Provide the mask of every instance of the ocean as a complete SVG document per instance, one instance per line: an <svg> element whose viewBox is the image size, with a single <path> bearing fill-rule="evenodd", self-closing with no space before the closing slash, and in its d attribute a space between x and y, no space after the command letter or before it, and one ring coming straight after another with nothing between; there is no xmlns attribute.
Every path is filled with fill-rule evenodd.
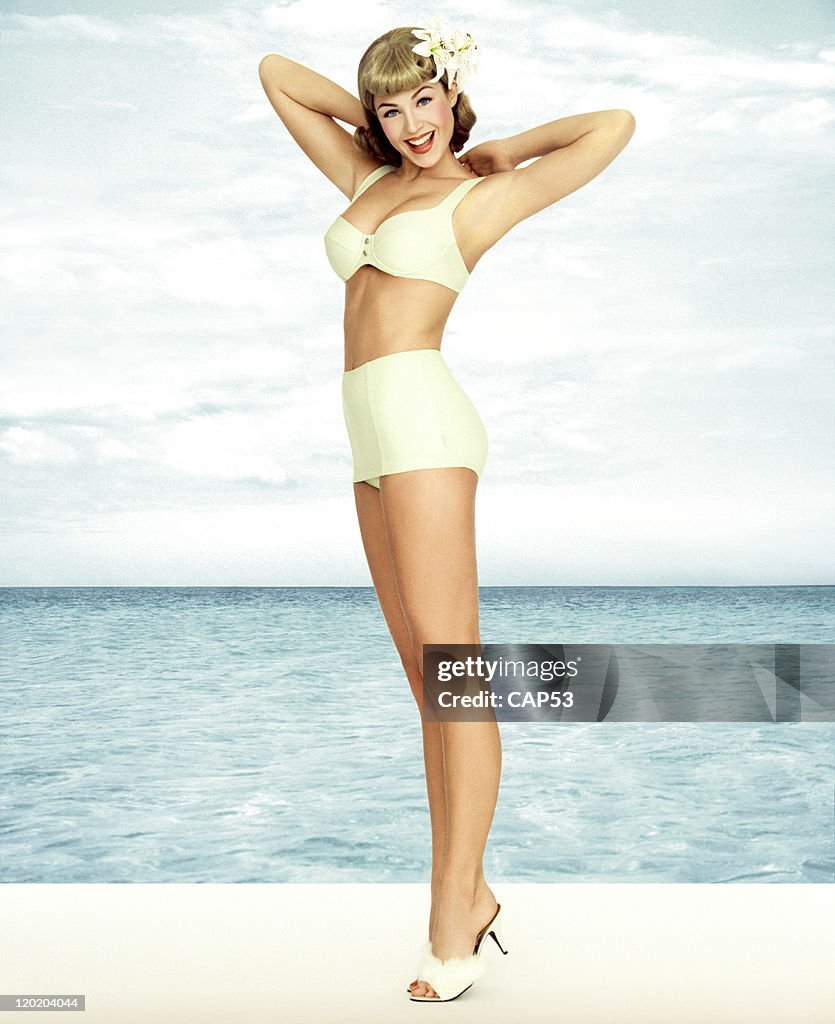
<svg viewBox="0 0 835 1024"><path fill-rule="evenodd" d="M429 879L430 846L419 715L372 589L368 588L8 588L0 590L0 882L421 882ZM561 723L502 723L503 781L484 863L488 882L832 882L835 878L835 728L833 722L743 723ZM835 587L485 587L480 590L482 643L833 643Z"/></svg>

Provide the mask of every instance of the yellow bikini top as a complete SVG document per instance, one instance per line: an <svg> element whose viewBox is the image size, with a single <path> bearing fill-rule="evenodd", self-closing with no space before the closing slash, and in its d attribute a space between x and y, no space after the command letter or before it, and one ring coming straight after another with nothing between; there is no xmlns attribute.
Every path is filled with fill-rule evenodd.
<svg viewBox="0 0 835 1024"><path fill-rule="evenodd" d="M387 217L373 234L365 234L340 215L325 234L325 247L329 262L339 277L346 282L362 265L371 265L392 276L433 281L460 293L470 275L457 245L452 224L452 212L467 192L483 178L462 180L440 203L429 209L406 211ZM352 203L371 185L386 174L397 169L394 165L382 165L366 177L352 198Z"/></svg>

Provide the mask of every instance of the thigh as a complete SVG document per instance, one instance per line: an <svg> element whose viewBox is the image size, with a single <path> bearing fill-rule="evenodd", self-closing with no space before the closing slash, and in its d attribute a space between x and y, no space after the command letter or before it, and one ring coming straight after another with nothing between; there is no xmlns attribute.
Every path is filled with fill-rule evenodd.
<svg viewBox="0 0 835 1024"><path fill-rule="evenodd" d="M422 671L422 664L418 665L414 656L414 647L399 595L387 538L379 490L368 483L354 483L355 501L362 541L373 583L383 615L410 681L414 685L418 682L415 673Z"/></svg>
<svg viewBox="0 0 835 1024"><path fill-rule="evenodd" d="M397 588L417 658L422 665L422 643L479 643L478 596L475 532L475 497L478 479L472 468L444 467L385 475L379 480L382 508Z"/></svg>

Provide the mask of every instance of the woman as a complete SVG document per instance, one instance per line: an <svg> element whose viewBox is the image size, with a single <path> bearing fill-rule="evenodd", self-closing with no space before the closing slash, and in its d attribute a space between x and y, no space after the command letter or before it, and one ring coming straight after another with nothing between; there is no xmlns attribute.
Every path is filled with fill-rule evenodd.
<svg viewBox="0 0 835 1024"><path fill-rule="evenodd" d="M432 841L431 905L427 943L409 996L414 1000L450 1000L465 991L482 971L480 953L489 934L500 945L500 907L483 875L483 855L496 804L501 768L501 746L497 722L440 722L423 713L423 644L480 644L475 536L475 493L487 455L487 438L480 416L451 375L440 353L443 330L458 293L481 256L515 225L581 187L602 171L629 142L635 121L627 110L609 110L564 117L509 138L485 142L456 159L477 119L462 88L463 76L474 68L478 50L469 34L455 32L435 21L427 29L397 28L379 37L367 48L358 67L358 98L322 76L281 55L270 54L260 62L260 78L272 106L300 147L352 203L326 233L327 256L345 283L343 407L353 458L354 493L362 540L378 599L421 715ZM335 121L356 126L353 137Z"/></svg>

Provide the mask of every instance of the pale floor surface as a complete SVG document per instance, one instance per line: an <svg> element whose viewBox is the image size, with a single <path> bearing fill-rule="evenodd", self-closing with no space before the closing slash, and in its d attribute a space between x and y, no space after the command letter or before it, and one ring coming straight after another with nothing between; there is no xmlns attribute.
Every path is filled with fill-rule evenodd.
<svg viewBox="0 0 835 1024"><path fill-rule="evenodd" d="M489 973L455 1002L433 1006L410 1002L405 989L414 974L428 910L428 886L404 884L260 885L3 885L0 890L0 993L86 994L87 1010L74 1016L38 1013L34 1020L80 1020L90 1024L244 1024L329 1024L396 1024L431 1018L461 1022L547 1024L830 1024L835 1018L834 885L524 884L495 882L493 888L504 909L507 957L489 942ZM0 1024L34 1017L14 1010L0 1014Z"/></svg>

